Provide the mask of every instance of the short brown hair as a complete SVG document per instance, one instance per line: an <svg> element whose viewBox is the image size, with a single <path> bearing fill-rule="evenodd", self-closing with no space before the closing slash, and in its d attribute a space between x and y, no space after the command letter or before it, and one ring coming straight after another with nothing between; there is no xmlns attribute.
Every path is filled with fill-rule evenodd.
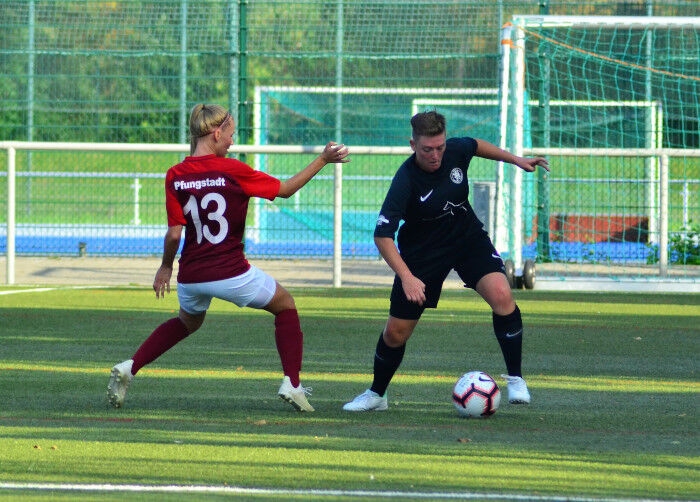
<svg viewBox="0 0 700 502"><path fill-rule="evenodd" d="M414 114L410 121L412 128L412 136L415 141L422 136L431 137L446 133L446 120L443 115L434 110Z"/></svg>

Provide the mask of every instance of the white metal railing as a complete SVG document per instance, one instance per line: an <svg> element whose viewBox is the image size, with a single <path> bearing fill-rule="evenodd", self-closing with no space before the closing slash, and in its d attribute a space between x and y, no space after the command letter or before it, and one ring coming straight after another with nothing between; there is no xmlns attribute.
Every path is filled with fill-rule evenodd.
<svg viewBox="0 0 700 502"><path fill-rule="evenodd" d="M26 142L6 141L0 143L0 149L7 150L7 227L6 280L7 284L15 284L15 240L16 220L15 216L16 204L15 190L16 184L16 151L21 150L140 152L168 152L185 153L189 152L189 145L179 144L126 144L110 143ZM689 150L683 149L586 149L564 148L528 148L523 150L523 155L594 157L625 157L654 158L659 160L659 218L659 278L665 278L668 272L668 211L669 175L668 162L670 157L700 157L700 149ZM229 151L234 154L238 153L253 154L319 154L323 151L323 146L267 145L233 145ZM357 155L395 155L406 156L411 154L411 148L405 147L353 146L350 153ZM343 284L340 274L342 258L339 245L335 245L333 253L333 283L336 288ZM342 213L342 175L334 184L334 211L337 215ZM342 225L334 225L334 241L339 243L342 238ZM118 173L123 177L134 177L134 173ZM337 177L337 170L333 176Z"/></svg>
<svg viewBox="0 0 700 502"><path fill-rule="evenodd" d="M15 213L16 199L16 151L21 150L44 151L138 152L159 152L188 153L190 148L189 144L144 144L45 142L0 141L0 149L7 150L7 207L6 284L15 284L15 241L16 219ZM232 145L228 152L235 154L320 154L325 146L271 145ZM408 147L392 147L368 146L368 147L352 147L353 154L409 155L412 150ZM341 270L341 247L335 244L333 255L333 285L338 288L342 285ZM334 185L334 212L338 216L342 210L342 175ZM342 236L342 228L335 224L334 233L334 241L340 243Z"/></svg>
<svg viewBox="0 0 700 502"><path fill-rule="evenodd" d="M524 155L553 156L572 156L591 157L595 156L653 158L659 160L658 199L659 212L658 217L659 277L666 277L668 273L669 219L669 157L700 157L700 149L693 150L677 149L653 149L649 148L643 149L628 149L612 148L608 149L545 148L524 149Z"/></svg>

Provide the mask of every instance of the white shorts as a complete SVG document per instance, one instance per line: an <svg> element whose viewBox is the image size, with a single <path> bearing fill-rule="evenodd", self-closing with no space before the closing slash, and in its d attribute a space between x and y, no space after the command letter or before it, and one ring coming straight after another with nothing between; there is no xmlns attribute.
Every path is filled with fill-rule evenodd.
<svg viewBox="0 0 700 502"><path fill-rule="evenodd" d="M197 315L207 311L213 298L218 298L235 304L240 307L263 308L271 301L276 291L276 280L252 264L250 269L243 274L224 280L198 283L190 283L186 284L178 283L177 290L180 307L186 312L192 315Z"/></svg>

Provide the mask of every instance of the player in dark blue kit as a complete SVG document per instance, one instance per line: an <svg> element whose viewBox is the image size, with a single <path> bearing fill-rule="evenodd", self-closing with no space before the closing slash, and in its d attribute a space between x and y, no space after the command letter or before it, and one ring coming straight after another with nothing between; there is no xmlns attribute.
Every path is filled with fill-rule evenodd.
<svg viewBox="0 0 700 502"><path fill-rule="evenodd" d="M474 289L491 306L494 330L505 360L509 403L530 404L530 395L521 371L523 323L506 277L504 264L468 201L469 190L467 172L471 159L477 157L509 163L531 173L539 166L549 170L545 158L527 158L516 156L485 141L467 137L446 139L445 117L433 110L416 114L411 120L412 134L410 144L414 154L405 161L395 175L381 209L374 232L375 243L381 255L396 275L391 293L389 318L377 344L374 359L374 377L371 387L342 408L348 411L379 411L388 409L386 389L403 359L406 343L413 332L425 308L436 308L444 281L451 270L455 270L466 286ZM398 230L398 248L393 239Z"/></svg>

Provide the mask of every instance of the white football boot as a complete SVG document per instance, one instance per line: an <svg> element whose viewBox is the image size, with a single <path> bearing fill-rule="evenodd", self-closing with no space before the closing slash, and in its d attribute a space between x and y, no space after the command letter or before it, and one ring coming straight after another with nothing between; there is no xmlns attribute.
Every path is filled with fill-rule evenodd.
<svg viewBox="0 0 700 502"><path fill-rule="evenodd" d="M507 381L508 395L508 401L512 404L530 404L531 400L527 385L522 377L514 376L503 374L502 377Z"/></svg>
<svg viewBox="0 0 700 502"><path fill-rule="evenodd" d="M121 407L124 401L126 393L133 376L131 370L132 370L133 360L130 359L116 365L112 368L107 390L108 399L111 405L116 408Z"/></svg>
<svg viewBox="0 0 700 502"><path fill-rule="evenodd" d="M343 407L343 410L348 411L360 412L367 411L384 411L388 409L388 401L386 395L381 396L367 388L367 390L356 397L350 402L346 403Z"/></svg>
<svg viewBox="0 0 700 502"><path fill-rule="evenodd" d="M293 387L289 377L285 376L278 392L280 398L290 403L296 410L303 412L311 412L315 410L309 403L306 396L311 394L312 389L303 387L300 383L298 387Z"/></svg>

